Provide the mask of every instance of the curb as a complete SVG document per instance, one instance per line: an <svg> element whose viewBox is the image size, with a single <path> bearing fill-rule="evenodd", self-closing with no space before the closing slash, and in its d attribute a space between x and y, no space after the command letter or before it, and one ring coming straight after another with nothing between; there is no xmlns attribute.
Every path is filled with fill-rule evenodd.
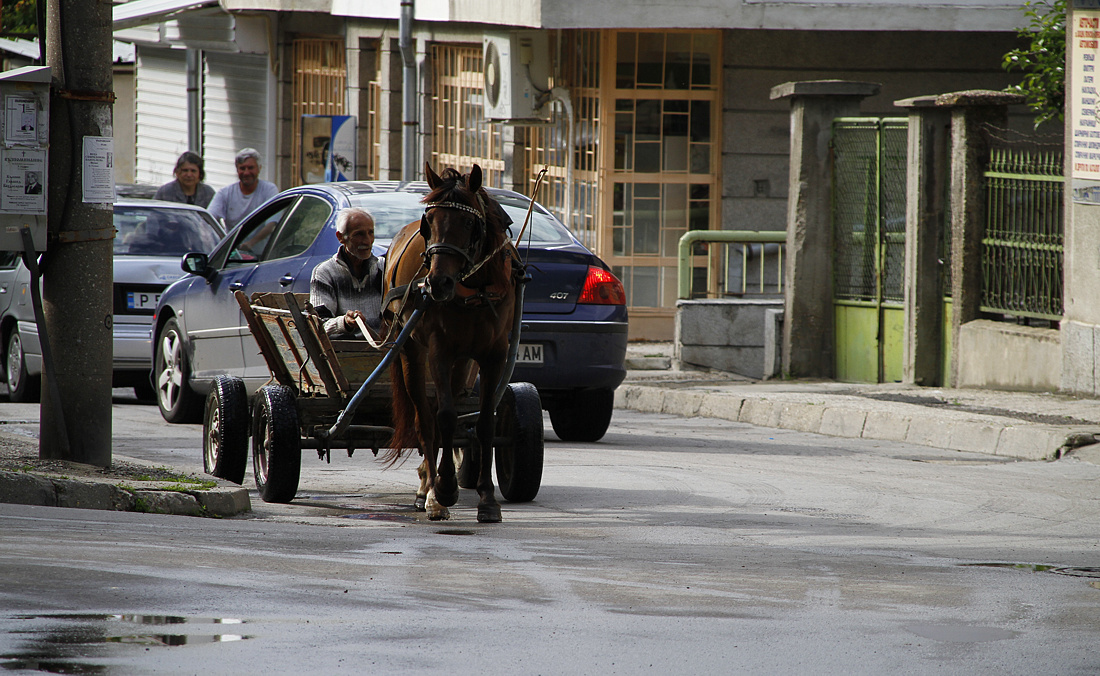
<svg viewBox="0 0 1100 676"><path fill-rule="evenodd" d="M251 510L250 500L247 489L242 488L220 487L202 490L187 490L144 488L123 488L109 481L79 480L56 478L31 473L0 471L0 502L25 505L92 509L210 517L227 517Z"/></svg>
<svg viewBox="0 0 1100 676"><path fill-rule="evenodd" d="M708 387L672 389L666 387L624 383L616 391L615 406L640 412L661 413L685 417L705 417L839 437L892 441L1027 460L1056 460L1073 448L1095 442L1094 435L1100 434L1100 425L1044 425L995 416L943 410L934 412L917 405L879 401L871 403L843 395L771 393L767 397L720 391Z"/></svg>

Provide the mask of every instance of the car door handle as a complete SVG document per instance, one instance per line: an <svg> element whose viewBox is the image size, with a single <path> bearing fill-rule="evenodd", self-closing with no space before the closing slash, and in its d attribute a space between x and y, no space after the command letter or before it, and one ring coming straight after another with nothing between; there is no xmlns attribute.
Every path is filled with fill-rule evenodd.
<svg viewBox="0 0 1100 676"><path fill-rule="evenodd" d="M285 286L289 285L293 283L295 279L293 275L287 274L283 276L279 279L280 285Z"/></svg>
<svg viewBox="0 0 1100 676"><path fill-rule="evenodd" d="M244 286L243 282L237 281L230 283L228 287L230 291L235 291L240 290Z"/></svg>

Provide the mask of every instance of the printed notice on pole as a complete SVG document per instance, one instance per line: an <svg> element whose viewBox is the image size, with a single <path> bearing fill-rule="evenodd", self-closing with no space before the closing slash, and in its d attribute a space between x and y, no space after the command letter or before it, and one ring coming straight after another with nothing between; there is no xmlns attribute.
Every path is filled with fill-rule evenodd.
<svg viewBox="0 0 1100 676"><path fill-rule="evenodd" d="M114 202L113 149L113 137L102 137L84 136L83 141L82 163L83 183L83 203L105 203L110 204Z"/></svg>
<svg viewBox="0 0 1100 676"><path fill-rule="evenodd" d="M36 144L38 118L36 101L29 97L8 95L5 98L4 140L8 145L17 144Z"/></svg>
<svg viewBox="0 0 1100 676"><path fill-rule="evenodd" d="M1072 146L1071 169L1073 182L1072 189L1074 202L1100 205L1100 95L1098 91L1100 82L1100 9L1078 9L1071 15L1073 24L1067 34L1073 65L1067 95L1072 124Z"/></svg>
<svg viewBox="0 0 1100 676"><path fill-rule="evenodd" d="M46 151L26 149L5 149L2 154L0 165L0 211L24 214L46 214L46 192L44 187Z"/></svg>

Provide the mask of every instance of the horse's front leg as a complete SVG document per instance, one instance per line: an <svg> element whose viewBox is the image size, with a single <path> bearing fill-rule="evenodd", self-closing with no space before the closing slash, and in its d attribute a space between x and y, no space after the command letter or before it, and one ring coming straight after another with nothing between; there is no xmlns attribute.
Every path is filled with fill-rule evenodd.
<svg viewBox="0 0 1100 676"><path fill-rule="evenodd" d="M502 519L500 506L495 497L495 487L492 477L494 437L495 433L495 411L492 405L494 397L494 385L499 382L503 369L502 360L493 359L481 365L482 386L480 396L480 406L476 429L478 443L472 445L471 452L475 452L476 447L480 447L479 468L477 487L479 498L477 518L480 523L499 523Z"/></svg>
<svg viewBox="0 0 1100 676"><path fill-rule="evenodd" d="M454 436L457 425L457 411L454 401L450 368L435 368L433 363L433 377L436 383L437 397L436 427L438 431L441 448L441 455L435 476L434 489L435 499L444 507L451 507L458 501L459 490L454 461Z"/></svg>

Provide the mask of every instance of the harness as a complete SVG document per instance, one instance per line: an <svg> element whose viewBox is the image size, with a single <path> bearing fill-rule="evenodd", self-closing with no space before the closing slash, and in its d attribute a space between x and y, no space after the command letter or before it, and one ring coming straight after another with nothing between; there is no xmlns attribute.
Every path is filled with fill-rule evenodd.
<svg viewBox="0 0 1100 676"><path fill-rule="evenodd" d="M427 265L431 257L439 253L447 253L461 257L465 261L463 269L464 276L474 264L474 252L483 238L486 227L485 206L484 202L480 195L476 195L482 210L476 209L468 205L457 202L437 202L425 204L424 214L421 221L420 233L427 244L430 235L430 231L427 221L427 215L430 210L436 208L448 208L466 212L472 215L477 219L478 227L471 236L468 247L464 249L448 243L441 242L427 246L423 255Z"/></svg>

